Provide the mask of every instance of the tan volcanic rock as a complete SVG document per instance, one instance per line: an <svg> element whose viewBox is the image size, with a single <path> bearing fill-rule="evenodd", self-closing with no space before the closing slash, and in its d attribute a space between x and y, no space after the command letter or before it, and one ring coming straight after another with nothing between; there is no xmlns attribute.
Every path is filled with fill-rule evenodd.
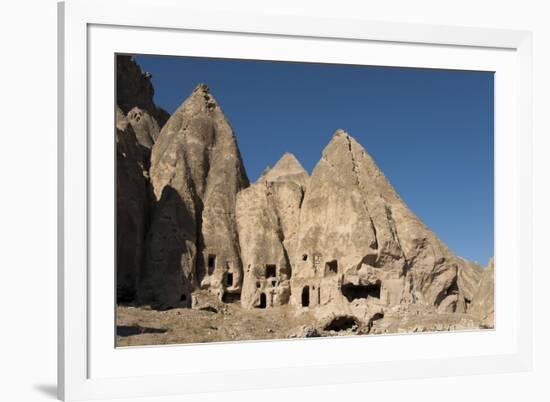
<svg viewBox="0 0 550 402"><path fill-rule="evenodd" d="M264 180L271 182L283 181L286 182L293 182L305 188L306 188L309 180L309 176L303 167L293 154L286 152L275 165L274 167L265 172L263 176Z"/></svg>
<svg viewBox="0 0 550 402"><path fill-rule="evenodd" d="M459 258L462 263L458 272L458 287L464 299L457 305L457 312L469 313L471 308L471 304L479 287L479 284L484 271L481 265L461 258Z"/></svg>
<svg viewBox="0 0 550 402"><path fill-rule="evenodd" d="M133 130L120 108L117 108L116 115L117 183L116 191L117 213L117 299L121 301L130 301L135 297L137 277L141 268L144 245L144 235L147 213L147 199L145 171L140 147Z"/></svg>
<svg viewBox="0 0 550 402"><path fill-rule="evenodd" d="M228 300L241 294L242 268L235 218L236 193L249 185L234 134L222 111L205 84L200 84L188 99L180 106L163 127L152 149L150 174L153 191L158 202L151 225L151 239L148 243L148 256L145 267L147 277L153 277L165 269L182 271L182 283L175 287L170 283L171 277L178 277L175 273L167 276L165 285L159 284L158 296L162 300L155 300L159 306L168 307L178 304L182 298L187 304L191 298L188 291L199 286L209 288ZM154 240L158 234L173 230L174 223L164 218L165 191L169 191L168 216L178 215L185 218L177 220L174 236L180 236L180 245L175 241L168 244ZM144 283L143 301L151 299L150 284ZM174 191L179 197L180 202L175 203L172 199ZM178 295L178 287L183 293Z"/></svg>
<svg viewBox="0 0 550 402"><path fill-rule="evenodd" d="M383 299L390 303L400 303L404 297L406 260L400 247L393 221L388 218L388 211L379 189L374 186L373 179L376 172L364 150L346 133L339 129L323 152L323 156L313 171L301 210L297 249L293 256L295 264L292 281L292 300L295 305L309 307L332 304L344 306L359 298L371 305L375 299ZM381 287L382 280L389 285Z"/></svg>
<svg viewBox="0 0 550 402"><path fill-rule="evenodd" d="M494 322L494 259L491 259L487 267L483 272L476 292L473 297L471 311L472 315L480 320L483 327L490 328L494 328L495 323Z"/></svg>
<svg viewBox="0 0 550 402"><path fill-rule="evenodd" d="M458 287L460 270L472 270L459 259L409 210L369 155L354 139L342 130L338 130L324 151L321 159L313 171L301 208L297 248L292 258L294 262L291 289L293 304L306 307L328 306L328 312L347 310L365 322L393 308L418 303L430 311L455 312L459 304L464 305L464 296Z"/></svg>
<svg viewBox="0 0 550 402"><path fill-rule="evenodd" d="M160 132L159 125L154 117L153 117L146 111L141 109L136 106L129 111L127 115L128 120L136 134L138 142L147 149L151 149Z"/></svg>
<svg viewBox="0 0 550 402"><path fill-rule="evenodd" d="M286 153L270 171L265 174L254 184L240 192L237 197L236 213L242 261L245 268L241 305L246 308L258 307L264 308L288 303L290 295L290 285L289 280L292 274L289 253L293 253L295 236L298 229L300 206L308 179L307 173L292 154Z"/></svg>

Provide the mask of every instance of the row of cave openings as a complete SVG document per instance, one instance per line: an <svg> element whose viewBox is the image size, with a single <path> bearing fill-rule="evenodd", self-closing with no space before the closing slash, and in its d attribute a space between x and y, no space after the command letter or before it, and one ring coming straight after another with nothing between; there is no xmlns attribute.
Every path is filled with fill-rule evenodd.
<svg viewBox="0 0 550 402"><path fill-rule="evenodd" d="M277 282L277 269L275 264L265 264L265 272L264 276L266 280L270 282L271 286L276 286ZM259 299L259 304L255 307L262 309L267 308L267 297L266 293L262 292ZM256 280L256 288L261 288L261 282Z"/></svg>
<svg viewBox="0 0 550 402"><path fill-rule="evenodd" d="M377 280L374 284L360 285L349 283L342 285L340 289L344 297L350 302L357 299L364 299L371 298L380 299L381 287L381 282ZM308 307L313 304L313 297L316 296L319 301L321 288L312 286L311 291L309 284L302 288L301 298L300 299L302 307ZM265 279L271 282L272 287L276 285L277 269L275 264L265 264ZM338 274L338 264L337 260L333 260L325 262L325 276ZM212 276L216 266L216 254L208 254L207 259L207 273ZM224 277L225 286L230 287L234 285L234 277L232 272L226 271ZM263 291L260 296L257 308L263 309L267 308L267 296ZM236 301L240 295L225 293L223 297L223 301L228 303ZM257 280L256 285L257 289L261 287L261 283ZM302 258L305 262L308 259L305 253ZM315 290L317 294L314 295Z"/></svg>
<svg viewBox="0 0 550 402"><path fill-rule="evenodd" d="M271 280L274 287L276 278L277 277L276 272L276 264L265 264L265 278ZM207 260L207 272L209 276L213 274L216 266L216 255L212 254L209 254ZM228 287L234 286L234 279L232 271L226 271L225 274L224 284ZM260 287L258 282L256 287Z"/></svg>

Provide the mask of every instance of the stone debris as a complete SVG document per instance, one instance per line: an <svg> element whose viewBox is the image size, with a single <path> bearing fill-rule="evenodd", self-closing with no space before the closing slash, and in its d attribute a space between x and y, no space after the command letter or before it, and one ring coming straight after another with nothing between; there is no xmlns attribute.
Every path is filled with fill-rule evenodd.
<svg viewBox="0 0 550 402"><path fill-rule="evenodd" d="M294 330L289 334L289 338L306 338L319 337L321 336L317 328L304 325Z"/></svg>

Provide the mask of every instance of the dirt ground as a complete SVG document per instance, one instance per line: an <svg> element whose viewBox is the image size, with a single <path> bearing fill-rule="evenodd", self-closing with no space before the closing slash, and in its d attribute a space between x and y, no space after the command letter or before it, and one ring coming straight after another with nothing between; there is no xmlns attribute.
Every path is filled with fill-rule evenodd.
<svg viewBox="0 0 550 402"><path fill-rule="evenodd" d="M211 299L204 299L192 308L179 308L163 311L158 311L145 307L139 307L128 305L117 306L117 335L116 339L118 347L143 345L176 344L265 339L279 339L288 338L293 333L314 320L311 314L307 312L297 315L295 310L287 306L264 309L245 310L240 307L240 302L224 304Z"/></svg>
<svg viewBox="0 0 550 402"><path fill-rule="evenodd" d="M179 308L163 311L154 310L147 306L119 305L116 310L117 335L116 340L117 347L150 345L180 344L293 338L302 337L339 336L353 335L468 330L480 330L479 324L470 316L463 314L427 314L423 311L410 311L406 314L377 320L373 326L366 326L359 323L339 319L332 321L331 327L323 326L309 310L297 310L289 305L264 309L255 309L249 310L241 308L239 300L233 303L223 303L207 292L199 292L194 294L193 308Z"/></svg>

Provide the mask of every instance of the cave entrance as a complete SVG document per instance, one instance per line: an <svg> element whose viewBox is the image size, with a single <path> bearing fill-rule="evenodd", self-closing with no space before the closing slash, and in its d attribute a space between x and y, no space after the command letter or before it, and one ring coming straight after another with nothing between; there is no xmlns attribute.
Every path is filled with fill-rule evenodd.
<svg viewBox="0 0 550 402"><path fill-rule="evenodd" d="M465 304L464 309L466 313L470 312L471 304L471 300L470 300L466 298L464 298L464 302Z"/></svg>
<svg viewBox="0 0 550 402"><path fill-rule="evenodd" d="M325 325L324 330L329 331L344 331L352 329L358 326L358 322L354 317L350 316L340 316L333 318L330 322Z"/></svg>
<svg viewBox="0 0 550 402"><path fill-rule="evenodd" d="M364 285L355 285L350 283L343 285L341 289L342 293L346 298L350 302L357 299L364 299L373 298L380 299L381 287L381 283L382 282L378 281L374 284Z"/></svg>
<svg viewBox="0 0 550 402"><path fill-rule="evenodd" d="M222 302L227 303L234 303L240 300L240 293L232 293L224 292L222 296Z"/></svg>
<svg viewBox="0 0 550 402"><path fill-rule="evenodd" d="M302 291L301 302L302 306L304 307L308 307L310 302L309 287L310 286L305 286Z"/></svg>
<svg viewBox="0 0 550 402"><path fill-rule="evenodd" d="M272 277L276 277L276 265L274 264L266 264L266 272L265 277L268 278Z"/></svg>
<svg viewBox="0 0 550 402"><path fill-rule="evenodd" d="M375 321L376 321L380 320L384 318L384 314L380 312L375 314L370 318L370 319L367 326L369 331L370 333L370 331L374 325Z"/></svg>
<svg viewBox="0 0 550 402"><path fill-rule="evenodd" d="M267 298L265 293L261 293L260 296L260 302L258 308L265 309L267 306Z"/></svg>
<svg viewBox="0 0 550 402"><path fill-rule="evenodd" d="M215 268L216 256L215 254L209 254L207 260L207 270L209 275L212 275L214 271Z"/></svg>
<svg viewBox="0 0 550 402"><path fill-rule="evenodd" d="M330 275L337 274L338 270L338 264L337 260L333 260L331 261L327 261L325 264L325 275Z"/></svg>
<svg viewBox="0 0 550 402"><path fill-rule="evenodd" d="M226 275L226 286L230 287L233 286L233 273L229 272L227 272Z"/></svg>
<svg viewBox="0 0 550 402"><path fill-rule="evenodd" d="M445 298L452 295L456 295L459 293L459 289L457 279L455 276L452 282L448 288L444 290L436 297L435 304L437 306L439 306Z"/></svg>

